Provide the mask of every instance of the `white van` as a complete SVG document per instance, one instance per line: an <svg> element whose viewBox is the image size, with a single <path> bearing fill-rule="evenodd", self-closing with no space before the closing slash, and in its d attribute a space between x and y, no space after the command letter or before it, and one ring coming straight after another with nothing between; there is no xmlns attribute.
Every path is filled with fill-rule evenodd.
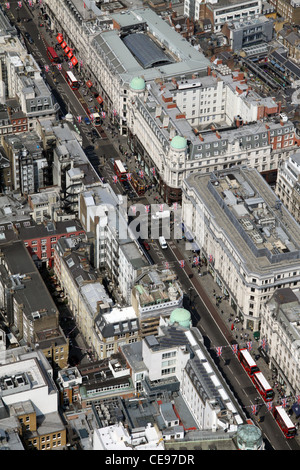
<svg viewBox="0 0 300 470"><path fill-rule="evenodd" d="M157 220L166 218L170 218L170 211L168 210L166 211L162 211L156 212L156 213L152 215L152 219L156 219Z"/></svg>
<svg viewBox="0 0 300 470"><path fill-rule="evenodd" d="M167 248L167 244L165 238L162 236L160 236L159 239L159 243L162 249L166 249Z"/></svg>

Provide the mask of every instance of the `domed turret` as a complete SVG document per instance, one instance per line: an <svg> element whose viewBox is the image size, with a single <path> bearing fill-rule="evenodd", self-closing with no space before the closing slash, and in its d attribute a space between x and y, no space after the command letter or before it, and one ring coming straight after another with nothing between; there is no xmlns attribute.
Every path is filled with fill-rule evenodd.
<svg viewBox="0 0 300 470"><path fill-rule="evenodd" d="M173 310L170 316L169 324L173 325L171 324L177 323L181 326L185 328L190 328L191 326L191 313L187 310L183 308L175 308L177 309Z"/></svg>
<svg viewBox="0 0 300 470"><path fill-rule="evenodd" d="M174 149L179 150L183 150L185 149L187 145L187 140L183 137L178 135L174 137L173 138L171 142L171 147Z"/></svg>
<svg viewBox="0 0 300 470"><path fill-rule="evenodd" d="M237 445L240 450L258 450L262 448L263 442L261 429L256 426L252 424L245 424L238 427L237 433Z"/></svg>
<svg viewBox="0 0 300 470"><path fill-rule="evenodd" d="M130 84L130 88L133 90L131 91L143 91L145 88L145 81L143 78L139 77L135 77L131 80Z"/></svg>

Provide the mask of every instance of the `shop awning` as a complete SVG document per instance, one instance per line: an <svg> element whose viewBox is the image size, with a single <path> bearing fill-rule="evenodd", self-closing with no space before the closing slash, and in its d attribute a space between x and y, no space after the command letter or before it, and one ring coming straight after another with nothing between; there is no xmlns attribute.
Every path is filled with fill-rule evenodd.
<svg viewBox="0 0 300 470"><path fill-rule="evenodd" d="M191 242L193 241L193 235L188 231L187 230L184 234L187 240Z"/></svg>
<svg viewBox="0 0 300 470"><path fill-rule="evenodd" d="M61 44L61 47L64 49L67 45L67 44L64 40Z"/></svg>
<svg viewBox="0 0 300 470"><path fill-rule="evenodd" d="M58 34L56 38L59 43L61 43L63 40L63 36L60 32L60 34Z"/></svg>
<svg viewBox="0 0 300 470"><path fill-rule="evenodd" d="M65 54L68 54L70 51L71 50L69 46L67 46L64 50Z"/></svg>
<svg viewBox="0 0 300 470"><path fill-rule="evenodd" d="M300 415L300 406L297 402L292 405L292 409L296 416L297 419Z"/></svg>
<svg viewBox="0 0 300 470"><path fill-rule="evenodd" d="M67 55L69 59L71 59L73 55L73 53L71 50Z"/></svg>
<svg viewBox="0 0 300 470"><path fill-rule="evenodd" d="M100 95L95 99L97 100L100 105L103 101L102 97Z"/></svg>
<svg viewBox="0 0 300 470"><path fill-rule="evenodd" d="M92 83L89 79L86 83L86 85L90 88L91 88L93 84Z"/></svg>
<svg viewBox="0 0 300 470"><path fill-rule="evenodd" d="M78 62L77 58L74 56L73 56L71 60L72 64L75 66Z"/></svg>
<svg viewBox="0 0 300 470"><path fill-rule="evenodd" d="M199 252L200 250L200 248L196 242L193 242L192 245L192 250L195 252Z"/></svg>

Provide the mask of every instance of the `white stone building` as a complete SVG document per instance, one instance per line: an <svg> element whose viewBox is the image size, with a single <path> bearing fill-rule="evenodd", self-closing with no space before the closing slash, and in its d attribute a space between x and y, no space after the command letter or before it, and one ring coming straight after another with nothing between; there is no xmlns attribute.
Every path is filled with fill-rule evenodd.
<svg viewBox="0 0 300 470"><path fill-rule="evenodd" d="M129 430L121 423L117 424L101 428L95 430L93 436L93 450L120 451L132 450L141 451L164 451L164 445L161 432L149 422L147 426L141 427L130 434Z"/></svg>
<svg viewBox="0 0 300 470"><path fill-rule="evenodd" d="M128 226L126 209L122 207L124 200L118 198L109 185L106 184L101 187L96 187L91 191L86 191L80 195L79 210L79 218L85 230L90 233L90 238L93 242L94 246L94 263L95 267L105 269L115 290L115 294L120 295L129 305L131 297L131 289L136 278L148 264L136 239Z"/></svg>
<svg viewBox="0 0 300 470"><path fill-rule="evenodd" d="M300 393L300 297L299 290L295 291L289 288L282 288L275 291L271 298L263 306L261 318L261 336L266 342L266 351L270 361L269 366L281 387L285 389L285 395L291 395L294 397Z"/></svg>
<svg viewBox="0 0 300 470"><path fill-rule="evenodd" d="M241 0L233 3L229 3L223 0L206 0L204 3L198 0L194 1L188 0L184 0L184 15L195 20L197 20L202 17L209 17L212 23L215 32L221 31L223 24L230 20L237 19L242 19L253 18L257 15L261 14L262 10L262 4L261 0L255 0L251 2Z"/></svg>
<svg viewBox="0 0 300 470"><path fill-rule="evenodd" d="M204 175L200 173L188 177L184 182L182 212L183 223L190 232L201 249L201 253L207 260L210 273L239 316L244 327L258 330L260 326L261 311L265 302L278 287L290 287L295 290L299 289L300 277L300 227L281 203L265 181L254 168L234 167L230 169Z"/></svg>
<svg viewBox="0 0 300 470"><path fill-rule="evenodd" d="M58 0L47 0L42 4L49 17L49 24L54 33L62 33L70 47L75 48L80 63L81 58L84 64L82 70L86 78L90 78L104 100L105 109L113 120L117 120L122 134L127 134L127 109L129 85L132 78L143 75L146 81L164 77L175 77L190 76L194 73L204 74L209 63L202 53L196 50L166 23L163 19L150 9L146 8L140 8L112 14L108 17L99 10L94 2L87 0L83 5L71 0L63 3ZM133 38L133 43L142 42L134 52L129 36ZM150 57L146 57L150 50Z"/></svg>
<svg viewBox="0 0 300 470"><path fill-rule="evenodd" d="M42 352L38 350L34 351L29 351L21 347L13 349L13 353L6 351L1 353L0 379L1 385L1 398L6 406L29 400L31 401L38 417L58 411L58 391L53 380L53 371Z"/></svg>
<svg viewBox="0 0 300 470"><path fill-rule="evenodd" d="M283 203L287 208L295 219L300 223L300 152L297 152L290 155L288 159L281 162L278 170L276 186L275 192Z"/></svg>
<svg viewBox="0 0 300 470"><path fill-rule="evenodd" d="M221 64L212 64L207 76L178 80L157 80L146 83L140 76L131 80L127 103L129 136L132 150L136 156L137 164L151 177L154 168L159 191L169 204L180 199L183 179L196 171L207 172L224 169L239 164L255 168L269 179L273 178L280 161L285 159L298 147L298 140L293 123L283 116L279 117L280 106L271 98L264 98L253 92L246 82L243 73L231 72L227 67L224 73Z"/></svg>
<svg viewBox="0 0 300 470"><path fill-rule="evenodd" d="M140 384L148 394L156 389L157 393L170 389L174 390L175 384L179 387L180 392L199 429L214 432L236 432L238 425L243 424L245 419L238 406L226 382L214 365L203 343L203 339L197 328L187 328L181 325L180 316L176 315L177 324L170 324L168 320L161 319L160 330L158 336L148 336L143 339L141 347L137 350L137 345L134 345L134 351L129 345L122 347L122 353L130 365L136 386Z"/></svg>

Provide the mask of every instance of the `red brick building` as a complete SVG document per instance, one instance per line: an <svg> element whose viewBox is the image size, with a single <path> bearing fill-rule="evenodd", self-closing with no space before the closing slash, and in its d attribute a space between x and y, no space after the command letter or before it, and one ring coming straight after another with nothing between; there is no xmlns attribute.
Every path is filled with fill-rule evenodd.
<svg viewBox="0 0 300 470"><path fill-rule="evenodd" d="M54 256L54 248L57 242L61 238L70 238L82 237L86 234L78 220L71 220L70 221L42 223L37 225L33 224L25 226L16 227L19 236L23 241L36 264L39 266L45 265L52 268Z"/></svg>

